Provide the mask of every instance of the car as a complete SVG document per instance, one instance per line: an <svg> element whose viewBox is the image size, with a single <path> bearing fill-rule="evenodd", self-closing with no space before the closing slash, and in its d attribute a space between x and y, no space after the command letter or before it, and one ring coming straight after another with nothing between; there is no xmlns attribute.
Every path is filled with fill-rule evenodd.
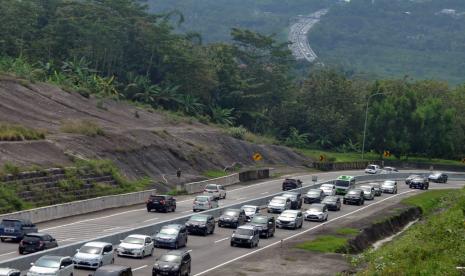
<svg viewBox="0 0 465 276"><path fill-rule="evenodd" d="M328 210L337 211L341 210L341 200L339 196L326 196L322 201L321 203L326 205L328 208Z"/></svg>
<svg viewBox="0 0 465 276"><path fill-rule="evenodd" d="M281 195L281 196L289 198L291 201L291 205L290 209L296 210L301 208L302 206L302 196L300 192L286 192Z"/></svg>
<svg viewBox="0 0 465 276"><path fill-rule="evenodd" d="M53 248L58 247L57 241L51 235L44 233L29 233L24 236L19 245L18 250L19 254L33 253Z"/></svg>
<svg viewBox="0 0 465 276"><path fill-rule="evenodd" d="M193 203L193 210L194 212L211 209L218 208L218 202L216 198L214 196L210 195L199 195L201 196L196 196Z"/></svg>
<svg viewBox="0 0 465 276"><path fill-rule="evenodd" d="M259 242L260 230L256 227L252 225L244 225L239 227L234 231L233 232L230 239L230 245L234 247L235 246L247 246L251 248L256 247L258 246Z"/></svg>
<svg viewBox="0 0 465 276"><path fill-rule="evenodd" d="M133 276L131 267L119 265L106 265L97 269L93 275L91 276Z"/></svg>
<svg viewBox="0 0 465 276"><path fill-rule="evenodd" d="M197 234L195 233L201 234L205 236L209 234L213 234L215 229L215 218L211 215L198 214L191 216L187 222L185 224L188 234Z"/></svg>
<svg viewBox="0 0 465 276"><path fill-rule="evenodd" d="M302 181L299 179L288 178L283 181L282 188L283 191L292 190L303 187L302 186Z"/></svg>
<svg viewBox="0 0 465 276"><path fill-rule="evenodd" d="M21 241L26 234L31 233L37 233L38 229L36 225L31 222L32 221L21 219L3 219L0 224L0 240L3 242L8 239L15 241Z"/></svg>
<svg viewBox="0 0 465 276"><path fill-rule="evenodd" d="M260 208L259 206L251 205L245 205L241 207L241 211L242 209L245 213L246 217L246 221L249 222L251 221L254 216L260 212Z"/></svg>
<svg viewBox="0 0 465 276"><path fill-rule="evenodd" d="M309 209L306 210L304 214L304 218L305 220L322 222L323 221L327 221L328 217L328 208L326 204L319 203L315 203L310 205Z"/></svg>
<svg viewBox="0 0 465 276"><path fill-rule="evenodd" d="M358 188L362 190L363 190L364 195L364 199L367 200L374 200L375 195L375 191L373 186L369 185L362 185Z"/></svg>
<svg viewBox="0 0 465 276"><path fill-rule="evenodd" d="M383 193L386 193L397 194L397 182L394 180L385 180L381 186Z"/></svg>
<svg viewBox="0 0 465 276"><path fill-rule="evenodd" d="M274 217L275 216L258 214L254 216L249 224L255 226L260 232L260 237L264 237L266 238L273 237L275 232L276 224L276 222Z"/></svg>
<svg viewBox="0 0 465 276"><path fill-rule="evenodd" d="M428 176L429 181L431 181L437 183L446 183L448 179L448 175L444 174L446 173L438 172L434 172Z"/></svg>
<svg viewBox="0 0 465 276"><path fill-rule="evenodd" d="M396 168L392 167L384 167L381 171L380 173L385 174L389 174L398 172L398 170Z"/></svg>
<svg viewBox="0 0 465 276"><path fill-rule="evenodd" d="M429 182L427 178L425 177L418 177L413 179L412 179L409 184L409 188L415 188L419 189L428 190L429 188Z"/></svg>
<svg viewBox="0 0 465 276"><path fill-rule="evenodd" d="M151 212L152 210L166 212L170 212L168 211L174 212L176 209L176 199L173 197L169 195L150 195L146 202L146 207L148 212Z"/></svg>
<svg viewBox="0 0 465 276"><path fill-rule="evenodd" d="M11 268L0 268L0 276L21 276L21 272L19 270Z"/></svg>
<svg viewBox="0 0 465 276"><path fill-rule="evenodd" d="M320 189L324 192L325 196L334 196L336 193L336 188L334 184L322 184L320 187Z"/></svg>
<svg viewBox="0 0 465 276"><path fill-rule="evenodd" d="M374 182L366 184L368 185L372 187L373 187L375 194L375 196L381 196L382 194L381 184L379 183Z"/></svg>
<svg viewBox="0 0 465 276"><path fill-rule="evenodd" d="M286 210L280 214L276 220L276 227L279 228L289 228L293 229L302 228L303 222L303 215L301 211L297 210Z"/></svg>
<svg viewBox="0 0 465 276"><path fill-rule="evenodd" d="M42 256L33 263L31 263L31 267L28 271L26 275L29 276L40 276L44 275L51 276L72 276L74 273L74 267L72 259L70 257L56 256L44 255L46 256Z"/></svg>
<svg viewBox="0 0 465 276"><path fill-rule="evenodd" d="M203 193L205 195L213 195L217 200L226 198L226 192L225 188L221 185L213 184L209 184L205 186Z"/></svg>
<svg viewBox="0 0 465 276"><path fill-rule="evenodd" d="M188 236L186 226L181 224L169 224L171 225L166 225L161 228L159 232L155 235L154 239L155 243L155 247L164 247L177 249L186 246L188 240Z"/></svg>
<svg viewBox="0 0 465 276"><path fill-rule="evenodd" d="M325 193L320 189L310 189L304 196L304 203L308 204L315 203L319 203L324 199L325 195Z"/></svg>
<svg viewBox="0 0 465 276"><path fill-rule="evenodd" d="M346 194L343 199L343 204L352 204L363 205L364 203L364 194L363 190L359 189L350 189Z"/></svg>
<svg viewBox="0 0 465 276"><path fill-rule="evenodd" d="M165 275L190 275L191 271L191 258L190 254L188 250L174 250L163 254L158 258L157 258L155 263L152 269L152 276Z"/></svg>
<svg viewBox="0 0 465 276"><path fill-rule="evenodd" d="M113 264L115 259L113 247L111 243L97 241L93 242L89 242L85 244L79 249L76 250L77 253L73 256L73 263L76 268L85 268L96 269L104 265Z"/></svg>
<svg viewBox="0 0 465 276"><path fill-rule="evenodd" d="M280 196L276 196L271 199L267 206L267 212L270 213L280 213L291 208L291 202L289 198Z"/></svg>
<svg viewBox="0 0 465 276"><path fill-rule="evenodd" d="M223 214L219 217L218 222L218 227L228 227L237 228L237 227L246 223L246 215L244 210L238 209L226 209Z"/></svg>
<svg viewBox="0 0 465 276"><path fill-rule="evenodd" d="M123 240L121 240L116 250L118 256L137 257L142 259L147 256L152 256L154 251L155 245L154 247L154 242L150 236L134 234L130 235Z"/></svg>
<svg viewBox="0 0 465 276"><path fill-rule="evenodd" d="M411 180L412 180L418 177L422 177L421 176L416 174L411 174L413 175L408 176L405 181L405 184L408 185L410 184Z"/></svg>
<svg viewBox="0 0 465 276"><path fill-rule="evenodd" d="M366 167L365 172L365 173L370 174L375 174L380 173L381 169L379 165L374 164L370 164Z"/></svg>

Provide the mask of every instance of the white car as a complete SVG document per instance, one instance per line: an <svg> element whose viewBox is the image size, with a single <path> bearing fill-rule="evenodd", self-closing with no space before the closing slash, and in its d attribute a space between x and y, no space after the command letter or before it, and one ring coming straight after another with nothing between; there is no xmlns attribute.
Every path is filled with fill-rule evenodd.
<svg viewBox="0 0 465 276"><path fill-rule="evenodd" d="M375 188L373 186L369 185L363 185L359 187L364 193L364 199L369 200L374 200L375 194Z"/></svg>
<svg viewBox="0 0 465 276"><path fill-rule="evenodd" d="M385 193L397 194L397 182L393 180L385 180L381 186L381 190Z"/></svg>
<svg viewBox="0 0 465 276"><path fill-rule="evenodd" d="M375 174L380 173L381 169L379 165L371 164L370 165L369 164L365 170L365 173L370 174Z"/></svg>
<svg viewBox="0 0 465 276"><path fill-rule="evenodd" d="M320 187L320 188L324 193L327 196L332 196L336 194L336 189L335 185L331 184L322 184Z"/></svg>
<svg viewBox="0 0 465 276"><path fill-rule="evenodd" d="M217 199L225 199L226 197L226 192L225 188L221 185L213 184L208 184L204 189L203 194L206 195L211 195Z"/></svg>
<svg viewBox="0 0 465 276"><path fill-rule="evenodd" d="M26 275L29 276L72 276L74 273L74 268L73 261L70 257L52 256L48 256L46 255L39 258L35 263L31 263L31 267Z"/></svg>
<svg viewBox="0 0 465 276"><path fill-rule="evenodd" d="M304 216L305 220L316 221L322 222L323 221L327 221L328 217L328 208L326 204L316 203L313 204L309 206L311 207L306 211L305 210Z"/></svg>
<svg viewBox="0 0 465 276"><path fill-rule="evenodd" d="M398 170L396 168L392 167L384 167L381 171L380 173L383 174L389 174L398 172Z"/></svg>
<svg viewBox="0 0 465 276"><path fill-rule="evenodd" d="M200 195L195 197L193 204L193 210L194 212L207 210L217 208L219 207L218 202L218 200L212 195Z"/></svg>
<svg viewBox="0 0 465 276"><path fill-rule="evenodd" d="M245 205L241 207L241 210L245 210L244 211L246 215L246 219L249 223L250 222L256 213L257 215L260 211L260 210L259 206L249 205Z"/></svg>
<svg viewBox="0 0 465 276"><path fill-rule="evenodd" d="M113 246L111 243L101 242L91 242L84 244L81 248L76 250L78 252L74 255L73 260L76 268L82 267L87 268L95 269L105 265L114 263L114 255Z"/></svg>
<svg viewBox="0 0 465 276"><path fill-rule="evenodd" d="M286 210L289 210L291 207L291 202L290 198L281 196L276 196L272 198L272 199L268 204L267 208L268 208L267 212L270 213L281 213Z"/></svg>
<svg viewBox="0 0 465 276"><path fill-rule="evenodd" d="M118 247L116 251L118 256L124 256L144 258L144 257L153 255L154 247L154 242L150 236L143 235L139 235L135 234L136 235L131 235L122 240Z"/></svg>

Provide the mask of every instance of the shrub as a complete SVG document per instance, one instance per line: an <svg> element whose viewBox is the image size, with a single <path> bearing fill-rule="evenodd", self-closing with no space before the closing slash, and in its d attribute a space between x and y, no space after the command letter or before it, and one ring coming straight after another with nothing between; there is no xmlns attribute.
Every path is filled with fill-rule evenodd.
<svg viewBox="0 0 465 276"><path fill-rule="evenodd" d="M42 131L37 130L28 128L18 125L14 125L6 123L0 123L0 141L13 141L36 140L40 140L45 138L45 133Z"/></svg>
<svg viewBox="0 0 465 276"><path fill-rule="evenodd" d="M104 131L101 129L99 125L91 121L85 120L68 120L63 122L61 127L61 131L67 133L71 133L82 134L88 136L94 137L100 135L104 135Z"/></svg>
<svg viewBox="0 0 465 276"><path fill-rule="evenodd" d="M227 129L227 134L228 134L234 138L242 140L244 140L245 137L248 132L247 129L242 126L238 126L240 127L231 127Z"/></svg>

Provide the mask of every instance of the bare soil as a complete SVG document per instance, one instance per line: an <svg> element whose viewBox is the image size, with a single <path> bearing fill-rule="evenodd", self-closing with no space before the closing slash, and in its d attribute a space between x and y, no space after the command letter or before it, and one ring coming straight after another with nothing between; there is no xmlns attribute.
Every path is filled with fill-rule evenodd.
<svg viewBox="0 0 465 276"><path fill-rule="evenodd" d="M289 166L300 166L308 162L306 158L288 148L274 145L259 145L232 138L217 127L202 124L193 119L170 116L166 113L135 106L126 102L82 97L79 93L66 92L59 88L43 83L32 83L7 76L0 76L0 121L44 130L48 133L45 141L7 142L0 142L0 166L7 162L11 162L21 166L39 165L43 167L64 166L71 164L71 157L75 156L92 159L104 158L113 160L129 178L148 176L160 181L168 180L168 185L159 184L161 189L169 189L179 180L175 177L177 169L182 168L182 182L204 179L200 172L213 169L221 169L235 162L239 162L247 166L257 166L251 157L257 151L264 157L263 165L285 164ZM93 137L77 134L68 134L61 131L61 126L68 120L85 120L94 122L102 128L105 134Z"/></svg>

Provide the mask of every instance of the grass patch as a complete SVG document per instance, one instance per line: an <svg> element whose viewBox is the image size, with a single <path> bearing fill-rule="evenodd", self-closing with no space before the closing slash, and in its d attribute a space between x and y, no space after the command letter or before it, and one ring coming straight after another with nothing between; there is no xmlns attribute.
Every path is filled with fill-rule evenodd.
<svg viewBox="0 0 465 276"><path fill-rule="evenodd" d="M307 241L297 245L296 244L296 248L311 251L329 253L344 252L347 244L348 238L332 236L330 235L323 235L325 236L320 236L315 239L311 241Z"/></svg>
<svg viewBox="0 0 465 276"><path fill-rule="evenodd" d="M336 233L340 235L356 235L360 233L361 232L357 229L351 228L341 228L336 230Z"/></svg>
<svg viewBox="0 0 465 276"><path fill-rule="evenodd" d="M70 133L86 135L87 136L94 137L100 135L104 135L104 132L99 125L94 122L86 120L67 120L62 123L61 127L61 131L66 133Z"/></svg>
<svg viewBox="0 0 465 276"><path fill-rule="evenodd" d="M6 123L0 123L0 141L15 141L34 140L38 140L45 139L45 132L29 128L23 126L10 124Z"/></svg>
<svg viewBox="0 0 465 276"><path fill-rule="evenodd" d="M173 196L187 195L188 194L186 190L180 190L174 189L170 191L166 194Z"/></svg>
<svg viewBox="0 0 465 276"><path fill-rule="evenodd" d="M217 178L225 176L229 175L228 174L228 173L222 170L210 170L203 172L202 175L208 178Z"/></svg>
<svg viewBox="0 0 465 276"><path fill-rule="evenodd" d="M413 206L416 206L421 208L424 215L428 215L436 209L442 204L457 196L457 190L453 190L430 190L426 192L404 199L402 203Z"/></svg>

